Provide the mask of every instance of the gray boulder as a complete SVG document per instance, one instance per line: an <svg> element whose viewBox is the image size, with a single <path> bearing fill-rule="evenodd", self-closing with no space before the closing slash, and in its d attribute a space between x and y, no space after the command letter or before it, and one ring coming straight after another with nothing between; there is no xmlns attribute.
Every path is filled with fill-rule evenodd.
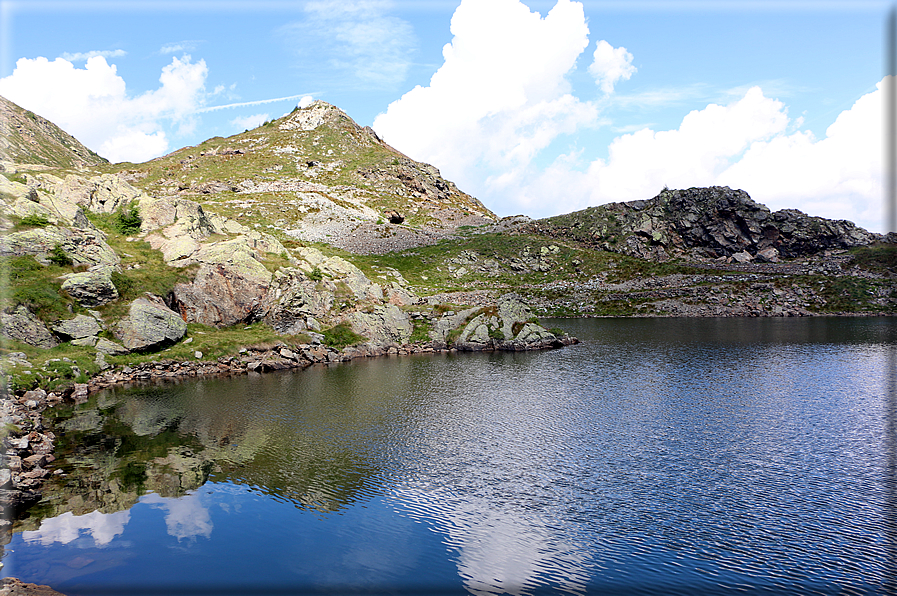
<svg viewBox="0 0 897 596"><path fill-rule="evenodd" d="M59 321L52 326L53 331L64 341L68 341L75 340L97 336L102 329L94 317L79 314L72 319Z"/></svg>
<svg viewBox="0 0 897 596"><path fill-rule="evenodd" d="M0 332L5 337L37 347L48 349L56 346L57 342L47 327L32 313L24 305L18 305L13 311L0 313Z"/></svg>
<svg viewBox="0 0 897 596"><path fill-rule="evenodd" d="M487 350L518 351L541 349L549 347L559 347L566 343L535 322L531 310L516 294L506 294L499 298L495 305L463 311L450 317L456 323L455 330L460 332L453 345L458 349L474 351ZM444 324L437 324L436 329L441 330L448 326ZM444 336L450 337L451 331Z"/></svg>
<svg viewBox="0 0 897 596"><path fill-rule="evenodd" d="M163 304L160 299L138 298L131 303L128 316L119 322L114 330L114 334L129 351L152 351L176 342L185 335L187 328L187 323L176 313Z"/></svg>
<svg viewBox="0 0 897 596"><path fill-rule="evenodd" d="M83 306L88 307L100 306L118 299L119 294L111 279L112 267L97 267L89 271L67 275L62 285L62 289Z"/></svg>
<svg viewBox="0 0 897 596"><path fill-rule="evenodd" d="M348 316L348 321L355 332L368 338L371 344L381 347L396 345L402 345L408 343L413 329L409 315L393 304L389 304L381 306L374 306L369 312L357 311Z"/></svg>
<svg viewBox="0 0 897 596"><path fill-rule="evenodd" d="M127 354L129 350L121 345L104 338L99 338L95 345L96 350L100 353L114 356Z"/></svg>

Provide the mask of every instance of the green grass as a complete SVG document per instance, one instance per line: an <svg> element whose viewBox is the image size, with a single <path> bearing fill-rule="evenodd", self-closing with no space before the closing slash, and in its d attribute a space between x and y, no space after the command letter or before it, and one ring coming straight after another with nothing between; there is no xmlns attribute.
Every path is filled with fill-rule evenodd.
<svg viewBox="0 0 897 596"><path fill-rule="evenodd" d="M897 273L897 245L881 244L871 246L855 248L849 251L853 256L855 261L861 268L882 273Z"/></svg>
<svg viewBox="0 0 897 596"><path fill-rule="evenodd" d="M10 301L12 305L20 304L25 306L41 320L48 322L71 316L69 309L75 307L75 302L62 291L60 276L73 271L71 267L64 267L54 264L44 266L32 256L26 255L0 260L0 267L8 271Z"/></svg>
<svg viewBox="0 0 897 596"><path fill-rule="evenodd" d="M347 323L341 323L323 331L324 339L324 343L329 346L334 348L341 349L348 346L355 345L366 342L367 338L354 332Z"/></svg>
<svg viewBox="0 0 897 596"><path fill-rule="evenodd" d="M413 329L410 339L410 343L425 343L431 341L430 332L432 329L432 323L426 320L420 319L422 320L412 319Z"/></svg>
<svg viewBox="0 0 897 596"><path fill-rule="evenodd" d="M45 215L38 213L32 213L19 219L15 226L15 230L25 229L42 228L50 225L50 221Z"/></svg>

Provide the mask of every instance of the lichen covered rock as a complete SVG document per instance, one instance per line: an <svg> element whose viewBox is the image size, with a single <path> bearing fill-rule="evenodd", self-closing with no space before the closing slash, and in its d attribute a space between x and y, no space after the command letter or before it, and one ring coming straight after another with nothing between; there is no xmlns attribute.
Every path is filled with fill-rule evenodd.
<svg viewBox="0 0 897 596"><path fill-rule="evenodd" d="M115 335L129 351L152 351L176 342L185 335L187 328L186 322L176 313L170 309L159 299L138 298L131 303L128 316L120 321L113 331Z"/></svg>

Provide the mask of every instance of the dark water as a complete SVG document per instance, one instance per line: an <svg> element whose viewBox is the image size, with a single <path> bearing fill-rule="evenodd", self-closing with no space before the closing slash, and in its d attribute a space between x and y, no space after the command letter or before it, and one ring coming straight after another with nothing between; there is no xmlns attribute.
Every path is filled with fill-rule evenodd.
<svg viewBox="0 0 897 596"><path fill-rule="evenodd" d="M586 340L576 347L530 354L468 354L380 359L302 371L105 392L75 410L59 412L66 476L6 548L3 573L50 586L68 594L133 593L228 593L681 594L894 594L895 546L892 404L897 325L889 319L619 320L552 321Z"/></svg>

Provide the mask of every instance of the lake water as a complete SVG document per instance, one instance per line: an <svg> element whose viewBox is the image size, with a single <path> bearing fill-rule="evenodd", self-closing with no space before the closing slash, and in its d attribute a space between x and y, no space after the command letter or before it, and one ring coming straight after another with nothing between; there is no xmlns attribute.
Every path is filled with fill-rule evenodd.
<svg viewBox="0 0 897 596"><path fill-rule="evenodd" d="M438 355L375 359L300 371L105 391L79 407L59 411L61 467L67 472L5 549L3 574L51 586L67 594L291 594L295 593L502 594L869 594L894 593L897 552L894 470L894 374L897 327L893 319L814 318L810 319L612 319L551 321L585 340L578 346L536 353Z"/></svg>

